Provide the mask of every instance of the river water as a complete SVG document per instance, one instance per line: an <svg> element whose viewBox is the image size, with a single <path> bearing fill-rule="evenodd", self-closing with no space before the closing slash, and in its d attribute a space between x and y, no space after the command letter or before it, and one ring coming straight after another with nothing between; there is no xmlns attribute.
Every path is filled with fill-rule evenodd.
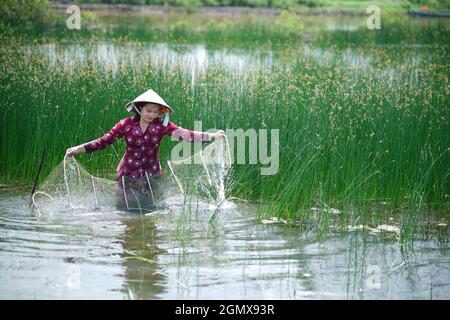
<svg viewBox="0 0 450 320"><path fill-rule="evenodd" d="M206 203L200 203L201 210L190 212L182 211L183 201L175 196L166 200L172 204L172 210L148 215L132 214L120 211L78 213L38 214L29 207L28 189L3 187L0 196L0 298L5 299L266 299L450 299L450 259L448 243L433 241L414 241L402 246L395 241L361 233L334 235L321 239L283 224L263 224L256 219L255 206L244 202L230 203L217 213L214 223L209 223L212 212Z"/></svg>

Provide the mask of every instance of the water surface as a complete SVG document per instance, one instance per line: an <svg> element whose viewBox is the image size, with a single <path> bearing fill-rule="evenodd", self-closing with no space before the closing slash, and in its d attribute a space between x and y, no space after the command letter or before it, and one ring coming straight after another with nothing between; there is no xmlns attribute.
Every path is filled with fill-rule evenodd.
<svg viewBox="0 0 450 320"><path fill-rule="evenodd" d="M258 299L450 299L450 259L448 243L433 241L415 241L403 246L394 241L359 233L337 235L318 240L313 234L303 233L293 226L261 224L256 218L255 206L245 203L228 203L228 208L220 211L214 223L208 223L213 211L208 203L200 202L198 212L183 211L180 195L167 198L172 210L144 216L117 211L44 215L38 216L29 208L27 190L21 188L13 190L3 188L0 194L0 298L9 299Z"/></svg>

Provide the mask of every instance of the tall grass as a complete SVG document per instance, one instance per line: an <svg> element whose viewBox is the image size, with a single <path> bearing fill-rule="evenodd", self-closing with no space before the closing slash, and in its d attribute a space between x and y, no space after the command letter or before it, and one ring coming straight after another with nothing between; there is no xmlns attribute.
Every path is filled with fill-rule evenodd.
<svg viewBox="0 0 450 320"><path fill-rule="evenodd" d="M273 53L278 62L272 67L249 68L242 72L234 72L219 66L209 65L204 73L198 73L193 87L191 74L183 72L183 66L167 66L152 63L151 58L144 55L145 46L137 42L135 58L124 48L118 59L117 69L99 63L98 59L76 60L64 63L64 50L57 50L53 61L36 49L30 54L25 53L22 45L11 43L1 48L0 62L1 110L0 174L4 183L18 181L30 184L34 176L42 148L47 147L46 162L41 177L45 177L62 158L67 148L96 138L108 131L118 120L126 116L123 105L147 89L154 88L175 110L172 120L186 128L192 128L195 120L201 120L204 128L280 129L280 166L277 175L260 176L260 165L235 165L233 172L233 190L229 193L237 197L263 201L260 214L300 220L303 224L314 220L316 228L326 232L336 220L342 227L352 223L371 224L384 222L386 218L376 204L384 202L389 209L406 208L398 218L404 227L403 235L410 236L420 220L407 212L421 213L426 209L449 210L449 136L448 53L446 48L364 48L348 50L334 47L311 50L300 47L287 47ZM123 140L100 153L78 156L91 173L111 177L124 149ZM167 139L160 148L160 157L164 162L174 144ZM344 213L339 216L322 208L337 207ZM321 214L317 216L310 209L313 205L321 209ZM86 47L96 50L96 43L87 43Z"/></svg>

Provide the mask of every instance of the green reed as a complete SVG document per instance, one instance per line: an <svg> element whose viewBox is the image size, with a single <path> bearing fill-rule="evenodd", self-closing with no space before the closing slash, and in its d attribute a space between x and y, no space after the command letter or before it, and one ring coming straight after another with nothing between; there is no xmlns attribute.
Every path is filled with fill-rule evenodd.
<svg viewBox="0 0 450 320"><path fill-rule="evenodd" d="M126 48L119 52L117 71L93 58L88 58L83 65L79 60L64 62L64 50L55 50L55 64L46 55L35 50L28 56L22 46L11 41L1 48L0 63L1 108L2 112L1 131L0 175L4 183L21 182L31 184L44 145L47 151L41 180L61 161L67 148L92 140L104 134L119 120L129 115L124 110L125 103L149 88L154 88L175 110L172 120L186 128L193 128L194 121L201 120L204 129L280 129L280 161L278 174L262 177L259 164L234 164L230 196L263 201L260 214L296 220L305 225L313 221L315 230L326 233L335 223L343 229L349 224L375 225L390 222L395 213L396 222L402 226L402 237L411 238L424 210L449 210L449 139L448 56L446 48L355 48L350 51L331 47L308 53L303 47L287 47L274 52L278 64L271 68L248 68L243 72L232 72L221 67L209 66L205 74L198 75L193 88L190 73L184 73L181 66L167 69L160 65L152 65L141 42L134 43L138 59L132 58ZM111 148L89 155L77 156L90 172L111 178L124 150L124 141L119 141ZM160 158L164 164L174 143L167 138L160 148ZM335 214L322 210L328 207L340 208L342 214ZM95 51L97 43L88 42L82 45ZM321 210L317 216L310 211L313 205ZM438 218L448 221L448 214Z"/></svg>

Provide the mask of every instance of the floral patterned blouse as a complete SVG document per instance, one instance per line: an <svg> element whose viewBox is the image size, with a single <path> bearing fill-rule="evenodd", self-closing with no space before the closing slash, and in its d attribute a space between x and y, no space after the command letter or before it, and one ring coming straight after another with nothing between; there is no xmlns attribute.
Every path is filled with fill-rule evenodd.
<svg viewBox="0 0 450 320"><path fill-rule="evenodd" d="M152 175L157 175L162 176L162 171L158 154L158 149L162 138L166 135L170 135L180 140L189 141L208 141L209 137L208 133L184 129L171 122L165 127L159 117L150 122L144 133L143 133L139 122L132 117L128 117L119 121L108 133L101 137L83 145L87 153L105 149L109 145L113 144L118 139L125 137L126 145L126 151L117 168L116 182L120 180L122 176L127 176L134 179L138 179L145 175L146 172Z"/></svg>

